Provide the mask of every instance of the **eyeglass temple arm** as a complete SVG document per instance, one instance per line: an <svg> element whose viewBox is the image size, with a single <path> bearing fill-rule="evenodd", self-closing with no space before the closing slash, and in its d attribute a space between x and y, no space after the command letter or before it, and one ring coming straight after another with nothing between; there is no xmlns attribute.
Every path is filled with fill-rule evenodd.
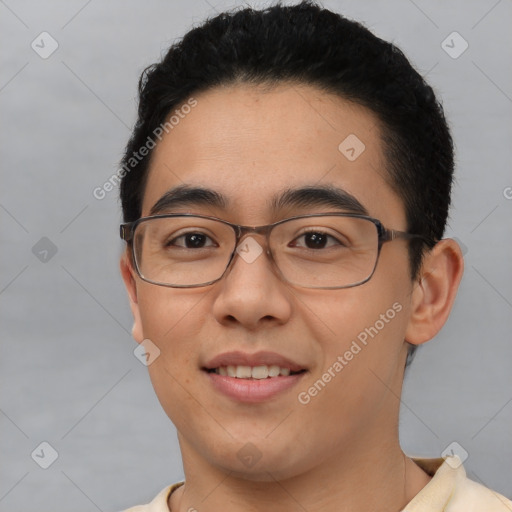
<svg viewBox="0 0 512 512"><path fill-rule="evenodd" d="M426 242L429 240L425 236L392 229L384 229L381 235L381 241L391 241L397 239L404 239L408 240L415 239L421 239Z"/></svg>
<svg viewBox="0 0 512 512"><path fill-rule="evenodd" d="M126 242L130 242L133 238L133 232L131 228L133 224L134 223L125 223L120 225L120 238Z"/></svg>

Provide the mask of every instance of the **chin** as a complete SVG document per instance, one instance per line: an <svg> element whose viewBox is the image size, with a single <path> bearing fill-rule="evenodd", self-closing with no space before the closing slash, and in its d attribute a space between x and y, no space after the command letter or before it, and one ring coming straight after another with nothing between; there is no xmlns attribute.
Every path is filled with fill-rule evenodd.
<svg viewBox="0 0 512 512"><path fill-rule="evenodd" d="M222 452L204 454L211 464L216 466L224 472L229 473L231 477L252 482L274 482L278 480L284 480L298 476L308 470L305 448L297 449L297 444L281 446L271 443L260 438L256 440L243 443L238 442L225 448Z"/></svg>
<svg viewBox="0 0 512 512"><path fill-rule="evenodd" d="M229 477L245 481L272 483L272 482L281 481L295 477L303 473L298 468L298 466L289 466L285 467L281 464L277 465L268 463L266 464L260 463L256 464L254 468L249 468L241 469L239 464L235 464L226 467L225 462L221 469L230 475Z"/></svg>

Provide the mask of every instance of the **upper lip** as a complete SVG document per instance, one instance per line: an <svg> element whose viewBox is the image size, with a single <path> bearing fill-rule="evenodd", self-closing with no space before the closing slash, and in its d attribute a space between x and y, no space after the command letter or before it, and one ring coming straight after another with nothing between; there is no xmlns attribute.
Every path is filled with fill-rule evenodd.
<svg viewBox="0 0 512 512"><path fill-rule="evenodd" d="M260 366L265 365L269 366L276 365L282 368L288 368L293 372L297 372L305 369L305 367L296 362L277 353L268 351L260 351L252 354L239 351L232 351L220 354L212 358L204 365L204 369L210 370L221 367L232 366Z"/></svg>

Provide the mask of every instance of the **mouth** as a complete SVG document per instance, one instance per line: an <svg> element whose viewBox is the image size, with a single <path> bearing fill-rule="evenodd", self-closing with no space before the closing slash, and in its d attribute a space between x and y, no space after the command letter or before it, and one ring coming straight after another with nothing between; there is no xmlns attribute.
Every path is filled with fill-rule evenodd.
<svg viewBox="0 0 512 512"><path fill-rule="evenodd" d="M295 362L276 353L268 352L260 352L253 354L248 354L240 352L230 352L218 356L214 358L201 368L208 377L213 389L236 401L251 403L267 401L294 387L308 370L305 366Z"/></svg>
<svg viewBox="0 0 512 512"><path fill-rule="evenodd" d="M297 375L306 372L306 370L302 369L298 371L293 371L288 367L281 367L277 365L266 365L252 366L254 367L243 365L231 365L227 366L220 366L216 368L204 369L209 373L213 373L217 375L226 376L233 378L242 379L258 380L278 378L279 377L286 377L292 375Z"/></svg>

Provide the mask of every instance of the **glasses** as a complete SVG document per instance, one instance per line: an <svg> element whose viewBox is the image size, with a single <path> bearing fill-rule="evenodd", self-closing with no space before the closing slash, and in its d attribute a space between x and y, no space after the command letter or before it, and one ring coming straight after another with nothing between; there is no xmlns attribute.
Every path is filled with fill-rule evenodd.
<svg viewBox="0 0 512 512"><path fill-rule="evenodd" d="M398 239L424 238L423 236L385 228L379 220L367 216L343 213L301 215L282 220L269 225L254 227L237 225L215 217L191 214L170 214L145 217L120 225L120 237L131 245L134 265L140 279L156 285L180 288L199 287L213 284L223 277L234 258L236 252L248 263L255 261L265 249L253 238L244 236L250 233L266 236L266 253L278 274L286 283L305 288L334 289L354 287L367 282L373 275L383 243Z"/></svg>

